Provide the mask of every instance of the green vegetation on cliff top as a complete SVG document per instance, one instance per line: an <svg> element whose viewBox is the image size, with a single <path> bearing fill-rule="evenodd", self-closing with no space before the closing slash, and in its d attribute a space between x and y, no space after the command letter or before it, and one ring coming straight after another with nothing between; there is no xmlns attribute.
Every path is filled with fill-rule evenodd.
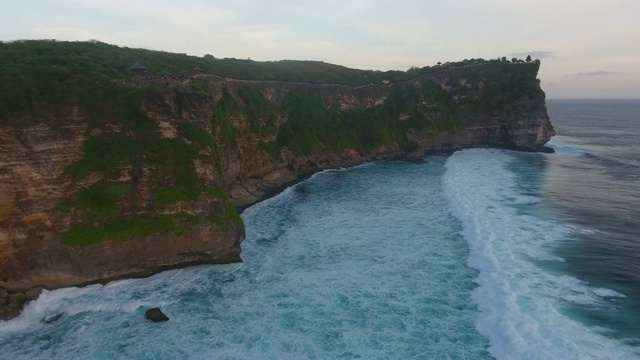
<svg viewBox="0 0 640 360"><path fill-rule="evenodd" d="M392 71L384 73L379 71L350 69L345 67L314 61L292 61L260 62L230 58L218 59L210 55L199 57L173 53L115 46L99 42L71 42L48 40L26 40L0 43L0 115L0 119L28 109L44 105L52 105L62 102L71 96L82 98L86 95L112 97L123 80L129 80L132 74L129 67L138 60L154 75L189 75L196 66L209 73L228 78L258 80L271 80L314 83L320 81L354 86L371 83L377 83L384 78L400 79L406 76L405 72Z"/></svg>
<svg viewBox="0 0 640 360"><path fill-rule="evenodd" d="M128 68L136 61L142 63L150 74L158 76L164 75L189 76L195 67L200 67L204 72L225 78L308 83L340 84L352 87L370 84L380 84L382 80L394 83L405 81L440 70L440 66L413 67L406 71L389 71L359 70L317 61L298 61L288 60L264 62L231 58L218 59L210 55L201 57L158 51L120 47L96 41L82 42L72 42L49 40L22 40L9 42L0 42L0 117L0 124L10 116L24 111L53 106L63 103L70 98L79 98L86 107L93 107L96 112L122 108L122 102L131 98L131 93L136 91L121 85L131 79L132 71ZM444 66L466 66L486 61L471 59ZM506 61L490 60L496 65Z"/></svg>

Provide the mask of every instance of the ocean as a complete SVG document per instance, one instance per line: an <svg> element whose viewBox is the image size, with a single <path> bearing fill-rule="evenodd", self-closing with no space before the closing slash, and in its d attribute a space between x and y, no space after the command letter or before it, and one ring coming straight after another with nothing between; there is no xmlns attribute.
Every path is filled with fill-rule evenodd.
<svg viewBox="0 0 640 360"><path fill-rule="evenodd" d="M247 232L241 264L194 267L164 272L148 278L124 280L102 285L46 291L15 319L0 323L0 359L528 359L640 359L640 216L640 100L547 100L549 114L558 134L549 144L557 152L548 154L472 148L449 155L427 156L425 163L375 162L352 168L323 171L242 213ZM146 308L160 306L171 320L153 324L143 318ZM39 319L60 313L64 315L55 323L43 324Z"/></svg>

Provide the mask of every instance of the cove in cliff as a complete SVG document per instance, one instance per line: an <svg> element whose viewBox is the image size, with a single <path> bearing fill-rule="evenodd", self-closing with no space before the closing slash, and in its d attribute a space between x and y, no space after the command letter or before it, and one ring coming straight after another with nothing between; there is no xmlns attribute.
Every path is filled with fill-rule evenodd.
<svg viewBox="0 0 640 360"><path fill-rule="evenodd" d="M4 99L0 111L0 319L14 317L24 303L38 296L39 290L107 282L115 279L150 275L160 271L197 264L240 262L240 244L244 238L244 227L237 211L270 195L275 189L322 169L351 166L370 161L388 159L420 160L431 153L474 147L492 147L541 152L553 133L537 75L540 62L474 59L401 71L356 70L319 62L286 61L261 63L248 60L220 59L118 47L98 42L20 41L0 44L0 99Z"/></svg>

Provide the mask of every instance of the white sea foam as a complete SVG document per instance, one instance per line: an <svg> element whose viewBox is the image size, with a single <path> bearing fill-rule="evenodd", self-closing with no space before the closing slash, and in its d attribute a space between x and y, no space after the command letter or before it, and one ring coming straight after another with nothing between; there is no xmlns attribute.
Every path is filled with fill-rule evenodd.
<svg viewBox="0 0 640 360"><path fill-rule="evenodd" d="M191 291L199 291L209 286L209 281L203 272L233 272L240 265L228 265L212 269L197 267L169 271L144 279L131 279L115 281L105 285L93 285L81 288L64 288L52 291L44 290L38 299L29 303L17 318L4 322L0 329L0 334L26 330L46 326L41 322L43 318L61 314L65 317L86 313L131 313L151 307L166 307L176 302L181 294Z"/></svg>
<svg viewBox="0 0 640 360"><path fill-rule="evenodd" d="M247 226L247 239L243 244L243 264L222 271L217 267L205 267L167 272L148 279L129 280L81 289L63 289L46 293L14 322L29 323L20 330L0 332L0 349L16 359L62 358L191 359L389 358L418 359L429 358L488 359L487 341L474 330L474 319L477 311L470 301L474 272L466 266L465 240L458 233L457 220L446 212L446 202L439 190L444 158L425 164L378 163L352 169L322 172L243 213ZM153 324L143 320L144 308L159 305L171 319L166 324ZM57 312L65 313L64 317L52 324L39 324L40 317Z"/></svg>
<svg viewBox="0 0 640 360"><path fill-rule="evenodd" d="M18 318L0 325L0 355L11 354L11 359L302 359L306 358L425 359L489 359L489 351L501 358L625 358L625 348L601 336L597 331L567 318L558 308L558 303L601 304L617 296L608 289L594 289L572 277L547 274L532 264L532 260L559 261L550 251L556 242L575 230L519 214L517 210L540 201L534 194L519 194L511 184L518 178L504 169L506 153L464 152L453 155L443 180L445 157L433 157L425 164L378 163L352 169L316 173L311 179L245 211L247 238L243 245L243 263L229 266L206 266L170 271L145 279L126 280L79 289L72 288L46 292ZM145 308L159 306L171 318L168 323L156 324L143 320ZM40 318L62 312L64 316L52 325L39 323ZM448 212L451 203L464 226L462 237L460 222ZM474 168L483 164L489 168L485 173ZM440 188L444 185L450 199L445 199Z"/></svg>
<svg viewBox="0 0 640 360"><path fill-rule="evenodd" d="M546 145L554 150L556 154L564 156L580 156L586 153L582 150L581 150L579 146L572 144L571 138L559 135L555 135Z"/></svg>
<svg viewBox="0 0 640 360"><path fill-rule="evenodd" d="M622 296L612 290L595 288L575 278L548 273L534 264L536 260L554 260L553 248L570 237L574 229L551 221L520 214L511 205L519 197L514 174L506 168L513 155L507 151L466 150L453 154L447 161L443 184L448 201L455 216L461 221L463 228L462 232L470 248L469 265L479 271L476 281L478 286L473 293L473 299L480 311L476 324L477 330L489 339L491 344L489 349L492 355L499 359L611 359L634 358L638 356L637 352L619 341L605 337L597 330L571 318L561 312L563 304L599 304L605 296Z"/></svg>

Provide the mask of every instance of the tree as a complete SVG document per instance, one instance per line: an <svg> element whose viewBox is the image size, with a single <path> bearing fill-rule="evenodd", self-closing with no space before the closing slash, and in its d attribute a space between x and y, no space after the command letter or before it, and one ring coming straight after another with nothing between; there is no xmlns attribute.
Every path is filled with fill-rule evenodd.
<svg viewBox="0 0 640 360"><path fill-rule="evenodd" d="M519 60L515 57L511 59L512 63L515 63Z"/></svg>
<svg viewBox="0 0 640 360"><path fill-rule="evenodd" d="M531 62L532 60L530 55L527 55L526 60L526 62Z"/></svg>

